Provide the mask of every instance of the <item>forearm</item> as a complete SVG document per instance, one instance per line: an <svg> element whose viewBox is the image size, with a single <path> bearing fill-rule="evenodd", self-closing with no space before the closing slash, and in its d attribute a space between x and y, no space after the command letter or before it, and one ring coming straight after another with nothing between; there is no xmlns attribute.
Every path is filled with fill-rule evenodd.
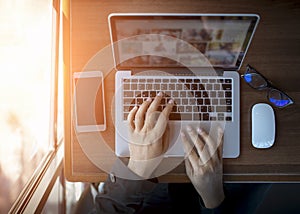
<svg viewBox="0 0 300 214"><path fill-rule="evenodd" d="M198 191L198 192L201 197L205 207L211 209L215 208L221 205L225 198L224 190L223 189L223 185L218 185L214 187L209 191L204 191L206 192L200 191Z"/></svg>
<svg viewBox="0 0 300 214"><path fill-rule="evenodd" d="M136 160L130 159L128 164L128 168L133 172L142 178L146 179L151 178L152 173L153 173L162 160L164 158L161 156L148 160Z"/></svg>

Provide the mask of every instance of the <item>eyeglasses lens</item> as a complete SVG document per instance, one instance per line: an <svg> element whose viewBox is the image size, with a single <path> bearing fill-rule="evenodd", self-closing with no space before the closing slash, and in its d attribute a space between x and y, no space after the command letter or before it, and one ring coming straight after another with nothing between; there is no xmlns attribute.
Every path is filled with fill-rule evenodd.
<svg viewBox="0 0 300 214"><path fill-rule="evenodd" d="M256 89L263 88L267 86L267 83L264 78L259 75L260 74L252 73L248 73L244 75L244 78L246 82L254 88Z"/></svg>
<svg viewBox="0 0 300 214"><path fill-rule="evenodd" d="M269 99L270 102L279 107L284 107L289 104L290 104L291 100L286 95L275 89L271 90L270 90L268 95Z"/></svg>

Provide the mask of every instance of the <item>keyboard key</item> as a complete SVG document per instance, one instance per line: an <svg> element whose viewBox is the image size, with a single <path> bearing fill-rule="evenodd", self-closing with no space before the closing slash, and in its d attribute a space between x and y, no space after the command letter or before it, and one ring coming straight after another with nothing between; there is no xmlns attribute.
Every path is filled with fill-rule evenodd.
<svg viewBox="0 0 300 214"><path fill-rule="evenodd" d="M204 113L203 115L202 113L202 120L204 121L208 121L210 118L208 113Z"/></svg>
<svg viewBox="0 0 300 214"><path fill-rule="evenodd" d="M211 116L210 119L210 121L216 121L217 119L217 117L213 116Z"/></svg>
<svg viewBox="0 0 300 214"><path fill-rule="evenodd" d="M176 113L177 112L178 112L177 106L175 104L172 108L172 112Z"/></svg>
<svg viewBox="0 0 300 214"><path fill-rule="evenodd" d="M200 112L207 112L207 106L201 106L200 108Z"/></svg>
<svg viewBox="0 0 300 214"><path fill-rule="evenodd" d="M179 97L179 95L178 91L172 91L172 97L174 98Z"/></svg>
<svg viewBox="0 0 300 214"><path fill-rule="evenodd" d="M219 102L218 99L211 99L211 104L214 105L218 105Z"/></svg>
<svg viewBox="0 0 300 214"><path fill-rule="evenodd" d="M184 98L183 100L182 98L182 105L188 105L189 103L188 99Z"/></svg>
<svg viewBox="0 0 300 214"><path fill-rule="evenodd" d="M193 118L193 114L191 113L181 113L180 116L181 116L181 120L192 120Z"/></svg>
<svg viewBox="0 0 300 214"><path fill-rule="evenodd" d="M199 105L203 105L203 99L197 99L197 104Z"/></svg>
<svg viewBox="0 0 300 214"><path fill-rule="evenodd" d="M160 84L154 84L153 86L153 90L160 90Z"/></svg>
<svg viewBox="0 0 300 214"><path fill-rule="evenodd" d="M191 84L191 90L198 90L198 85L196 84Z"/></svg>
<svg viewBox="0 0 300 214"><path fill-rule="evenodd" d="M169 84L168 86L168 90L175 90L175 84Z"/></svg>
<svg viewBox="0 0 300 214"><path fill-rule="evenodd" d="M134 91L134 97L141 97L142 96L142 92L140 91Z"/></svg>
<svg viewBox="0 0 300 214"><path fill-rule="evenodd" d="M232 107L231 106L227 106L226 108L226 112L232 112Z"/></svg>
<svg viewBox="0 0 300 214"><path fill-rule="evenodd" d="M171 91L164 91L164 96L168 97L172 97L172 95Z"/></svg>
<svg viewBox="0 0 300 214"><path fill-rule="evenodd" d="M150 91L149 96L150 94L151 99L152 98L156 97L156 91Z"/></svg>
<svg viewBox="0 0 300 214"><path fill-rule="evenodd" d="M190 91L188 92L187 93L187 97L193 98L195 94L195 92L194 91Z"/></svg>
<svg viewBox="0 0 300 214"><path fill-rule="evenodd" d="M220 113L217 115L218 121L224 121L225 119L224 114L222 113Z"/></svg>
<svg viewBox="0 0 300 214"><path fill-rule="evenodd" d="M216 96L216 91L210 91L209 95L211 99L212 98L215 98Z"/></svg>
<svg viewBox="0 0 300 214"><path fill-rule="evenodd" d="M123 110L125 112L129 112L130 110L130 106L126 105L124 105Z"/></svg>
<svg viewBox="0 0 300 214"><path fill-rule="evenodd" d="M214 86L214 90L220 90L220 84L215 84Z"/></svg>
<svg viewBox="0 0 300 214"><path fill-rule="evenodd" d="M141 93L141 97L149 97L149 92L148 91L144 91Z"/></svg>
<svg viewBox="0 0 300 214"><path fill-rule="evenodd" d="M124 91L124 97L133 97L134 95L133 91Z"/></svg>
<svg viewBox="0 0 300 214"><path fill-rule="evenodd" d="M226 105L232 105L232 99L226 99Z"/></svg>
<svg viewBox="0 0 300 214"><path fill-rule="evenodd" d="M232 92L230 91L226 91L225 93L225 97L232 97Z"/></svg>
<svg viewBox="0 0 300 214"><path fill-rule="evenodd" d="M124 90L130 90L130 84L128 83L124 83L123 86Z"/></svg>
<svg viewBox="0 0 300 214"><path fill-rule="evenodd" d="M220 105L226 105L226 99L220 99L219 102Z"/></svg>
<svg viewBox="0 0 300 214"><path fill-rule="evenodd" d="M162 111L164 107L161 105L157 107L157 111L161 111L160 112Z"/></svg>
<svg viewBox="0 0 300 214"><path fill-rule="evenodd" d="M227 106L216 106L216 112L226 112L227 110Z"/></svg>
<svg viewBox="0 0 300 214"><path fill-rule="evenodd" d="M190 90L191 86L191 84L185 84L184 86L184 90Z"/></svg>
<svg viewBox="0 0 300 214"><path fill-rule="evenodd" d="M196 105L196 99L191 98L190 100L189 98L189 105Z"/></svg>
<svg viewBox="0 0 300 214"><path fill-rule="evenodd" d="M184 91L180 91L180 97L185 98L186 96L186 92Z"/></svg>
<svg viewBox="0 0 300 214"><path fill-rule="evenodd" d="M199 112L199 110L198 106L193 106L193 112Z"/></svg>
<svg viewBox="0 0 300 214"><path fill-rule="evenodd" d="M175 98L173 97L175 104L179 106L180 105L182 105L181 100L180 98Z"/></svg>
<svg viewBox="0 0 300 214"><path fill-rule="evenodd" d="M228 116L224 119L227 121L232 121L232 117Z"/></svg>
<svg viewBox="0 0 300 214"><path fill-rule="evenodd" d="M200 90L205 90L205 88L203 84L199 84L198 87L199 90L202 91Z"/></svg>
<svg viewBox="0 0 300 214"><path fill-rule="evenodd" d="M218 91L217 93L217 97L222 98L224 97L224 91Z"/></svg>
<svg viewBox="0 0 300 214"><path fill-rule="evenodd" d="M192 106L185 106L185 112L192 112Z"/></svg>
<svg viewBox="0 0 300 214"><path fill-rule="evenodd" d="M179 106L177 107L178 111L179 112L184 112L184 106Z"/></svg>
<svg viewBox="0 0 300 214"><path fill-rule="evenodd" d="M213 88L212 84L206 84L205 89L205 90L210 91L208 90L212 90L212 86ZM219 89L214 89L217 90Z"/></svg>
<svg viewBox="0 0 300 214"><path fill-rule="evenodd" d="M180 113L170 113L169 119L172 120L181 120L181 116Z"/></svg>
<svg viewBox="0 0 300 214"><path fill-rule="evenodd" d="M195 93L195 97L201 97L201 93L202 94L200 91L196 91Z"/></svg>
<svg viewBox="0 0 300 214"><path fill-rule="evenodd" d="M124 105L129 105L136 102L133 102L136 100L134 99L126 99L128 98L124 99Z"/></svg>
<svg viewBox="0 0 300 214"><path fill-rule="evenodd" d="M176 90L182 90L182 84L176 84Z"/></svg>
<svg viewBox="0 0 300 214"><path fill-rule="evenodd" d="M137 98L136 100L136 104L141 105L142 104L144 100L141 98Z"/></svg>
<svg viewBox="0 0 300 214"><path fill-rule="evenodd" d="M167 84L161 84L160 87L162 91L168 90L167 89Z"/></svg>
<svg viewBox="0 0 300 214"><path fill-rule="evenodd" d="M137 90L138 86L137 88L137 84L131 84L131 90Z"/></svg>
<svg viewBox="0 0 300 214"><path fill-rule="evenodd" d="M149 83L153 83L155 81L152 79L147 79L147 81L145 82Z"/></svg>
<svg viewBox="0 0 300 214"><path fill-rule="evenodd" d="M169 118L171 119L169 120L192 120L193 118L193 114L185 113L171 113Z"/></svg>
<svg viewBox="0 0 300 214"><path fill-rule="evenodd" d="M204 91L202 93L202 97L209 97L208 92Z"/></svg>
<svg viewBox="0 0 300 214"><path fill-rule="evenodd" d="M145 90L145 85L143 84L138 84L138 88L137 86L138 90Z"/></svg>
<svg viewBox="0 0 300 214"><path fill-rule="evenodd" d="M201 113L194 113L193 116L193 120L202 120Z"/></svg>
<svg viewBox="0 0 300 214"><path fill-rule="evenodd" d="M204 104L206 105L210 105L211 103L210 99L204 99Z"/></svg>
<svg viewBox="0 0 300 214"><path fill-rule="evenodd" d="M232 85L230 84L222 84L223 91L224 90L232 90Z"/></svg>
<svg viewBox="0 0 300 214"><path fill-rule="evenodd" d="M208 106L207 109L208 112L214 112L214 106Z"/></svg>
<svg viewBox="0 0 300 214"><path fill-rule="evenodd" d="M146 84L146 90L153 90L153 85L151 84Z"/></svg>

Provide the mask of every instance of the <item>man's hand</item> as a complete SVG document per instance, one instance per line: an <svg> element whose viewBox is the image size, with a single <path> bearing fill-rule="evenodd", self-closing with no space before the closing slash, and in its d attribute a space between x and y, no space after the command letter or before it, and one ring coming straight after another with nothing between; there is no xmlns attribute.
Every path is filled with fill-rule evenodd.
<svg viewBox="0 0 300 214"><path fill-rule="evenodd" d="M160 92L153 101L149 98L138 108L137 106L133 108L130 112L128 116L129 130L131 143L129 144L130 156L128 167L137 174L142 177L149 177L162 159L162 155L165 153L168 148L169 144L166 133L167 123L168 125L169 116L173 106L173 100L170 100L161 113L157 110L161 102L163 94Z"/></svg>
<svg viewBox="0 0 300 214"><path fill-rule="evenodd" d="M187 135L183 132L181 133L184 146L185 152L188 153L185 161L186 171L189 178L193 184L195 188L202 198L204 203L207 208L214 208L221 204L225 197L223 189L223 170L222 161L223 139L223 132L221 128L218 128L217 139L217 143L206 133L202 129L195 130L188 126L187 131ZM194 149L190 142L190 141L195 145Z"/></svg>

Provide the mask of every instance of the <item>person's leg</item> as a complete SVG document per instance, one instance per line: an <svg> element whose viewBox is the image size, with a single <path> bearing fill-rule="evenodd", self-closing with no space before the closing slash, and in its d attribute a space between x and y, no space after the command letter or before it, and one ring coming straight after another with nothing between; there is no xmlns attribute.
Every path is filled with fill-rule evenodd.
<svg viewBox="0 0 300 214"><path fill-rule="evenodd" d="M143 202L143 206L139 211L138 213L143 214L153 214L151 213L160 214L165 214L172 213L171 202L168 192L168 184L166 183L160 183L156 185L156 186L148 197L145 198Z"/></svg>
<svg viewBox="0 0 300 214"><path fill-rule="evenodd" d="M173 184L169 184L169 192L170 198L172 202L173 213L188 213L193 214L193 213L197 214L201 213L201 208L199 198L200 200L199 196L192 183L183 183L177 184L171 183Z"/></svg>
<svg viewBox="0 0 300 214"><path fill-rule="evenodd" d="M198 194L191 183L173 183L169 184L163 183L165 184L161 184L157 184L157 187L153 191L151 195L144 200L143 207L139 213L146 214L151 213L159 214L178 213L201 214L201 207L199 202L199 198Z"/></svg>

